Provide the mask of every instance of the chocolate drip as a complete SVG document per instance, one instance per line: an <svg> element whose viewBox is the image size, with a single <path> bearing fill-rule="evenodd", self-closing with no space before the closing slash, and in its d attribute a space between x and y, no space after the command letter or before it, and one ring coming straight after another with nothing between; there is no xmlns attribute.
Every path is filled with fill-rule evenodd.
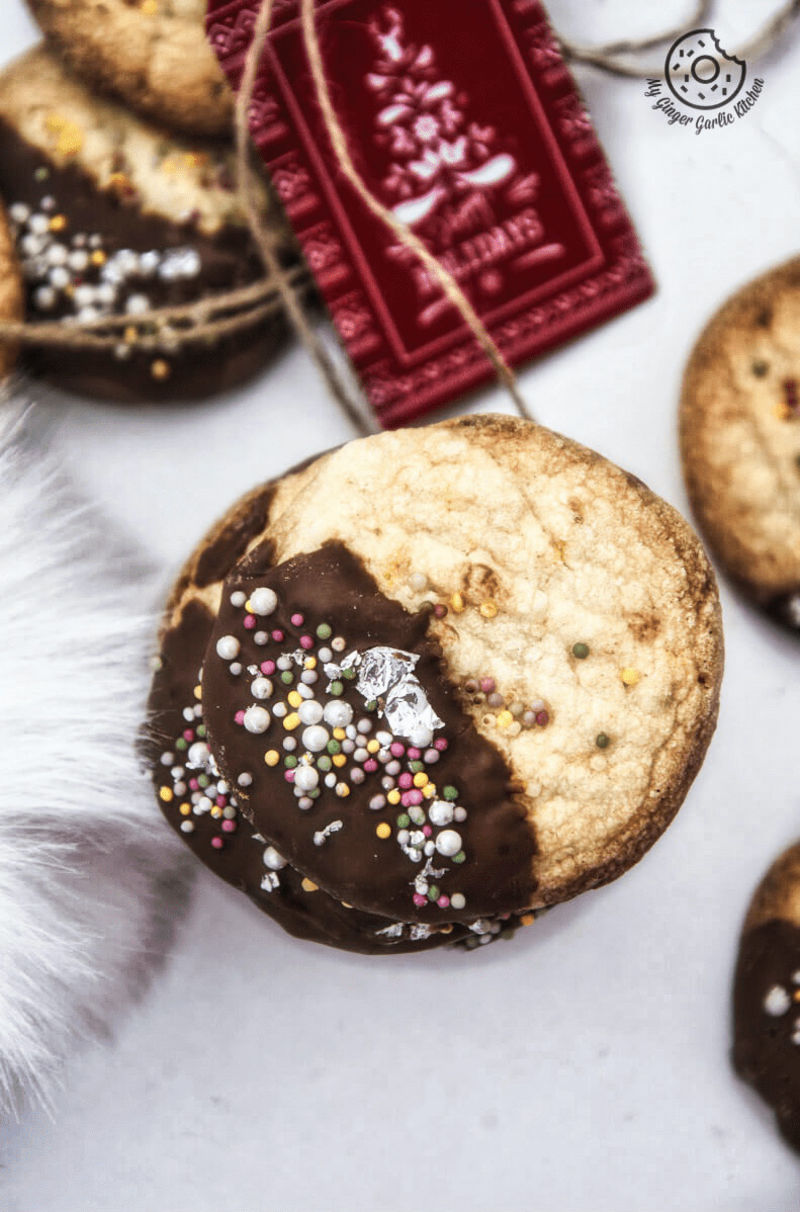
<svg viewBox="0 0 800 1212"><path fill-rule="evenodd" d="M309 555L301 555L272 569L269 545L251 551L228 578L204 665L203 702L212 750L227 780L234 784L240 772L250 772L253 781L246 794L247 811L257 829L297 867L336 897L367 911L401 920L438 925L445 921L468 921L526 909L534 899L532 860L537 845L523 805L516 798L511 771L497 749L477 731L445 673L440 645L428 635L429 612L410 613L381 593L361 562L342 544L330 543ZM346 641L346 652L383 645L420 656L414 671L443 727L449 745L433 768L437 787L454 786L468 817L457 827L463 837L465 860L448 874L448 886L464 895L465 907L414 904L411 896L417 868L394 840L377 840L376 827L383 821L394 828L399 809L371 810L368 804L380 787L380 776L355 784L344 801L326 789L308 812L299 809L281 764L269 769L263 760L266 749L280 747L285 734L280 720L273 717L268 734L255 737L234 720L250 703L248 676L236 677L215 650L221 636L235 635L242 645L237 661L245 669L298 647L300 635L326 623ZM232 594L248 597L260 586L275 591L279 605L267 625L284 633L284 641L259 647L252 632L242 628L242 611L231 603ZM365 704L350 681L341 696L362 716ZM314 835L339 819L344 826L323 846L314 843ZM297 614L305 616L301 627L290 621Z"/></svg>
<svg viewBox="0 0 800 1212"><path fill-rule="evenodd" d="M792 980L795 973L800 979L800 928L786 921L773 919L745 933L742 939L734 982L734 1032L733 1063L740 1077L752 1085L775 1112L781 1134L794 1149L800 1151L800 1043L791 1042L794 1034L800 1035L797 1025L800 1014L800 982ZM765 1007L765 997L776 987L786 992L790 1004L783 1013L770 1014Z"/></svg>
<svg viewBox="0 0 800 1212"><path fill-rule="evenodd" d="M213 237L199 232L194 216L172 220L140 210L139 199L122 185L118 190L101 190L76 163L58 167L42 152L25 142L8 123L0 121L0 192L8 204L23 203L38 212L45 197L51 196L57 205L53 215L67 220L61 238L68 242L74 235L101 236L102 250L109 257L126 248L138 253L191 247L200 257L200 272L188 279L164 278L157 274L128 279L131 286L146 295L152 308L193 303L211 294L246 286L262 276L261 260L247 227L227 222ZM60 387L120 401L160 401L203 397L226 389L256 373L283 339L286 329L282 314L256 325L243 320L241 329L208 343L196 342L172 351L133 349L121 360L113 352L32 347L24 358L33 372L53 379ZM34 301L37 284L29 281L25 284L28 320L57 320L73 313L69 299L60 294L52 308L42 312ZM79 276L90 285L100 281L101 266L91 265ZM164 363L163 377L154 376L153 363ZM212 159L220 150L210 144Z"/></svg>

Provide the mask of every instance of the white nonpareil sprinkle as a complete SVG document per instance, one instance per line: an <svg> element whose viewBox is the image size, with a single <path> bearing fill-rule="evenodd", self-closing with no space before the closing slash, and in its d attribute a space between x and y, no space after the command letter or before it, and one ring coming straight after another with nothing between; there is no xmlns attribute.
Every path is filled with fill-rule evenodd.
<svg viewBox="0 0 800 1212"><path fill-rule="evenodd" d="M240 649L240 644L237 638L231 635L225 635L218 640L216 646L217 655L224 660L233 660L238 656Z"/></svg>
<svg viewBox="0 0 800 1212"><path fill-rule="evenodd" d="M462 847L462 840L461 836L457 831L450 829L446 829L437 835L435 840L436 850L445 857L451 857L459 853Z"/></svg>
<svg viewBox="0 0 800 1212"><path fill-rule="evenodd" d="M763 1008L766 1013L774 1017L778 1017L786 1013L789 1009L792 1003L790 995L784 987L779 985L774 985L766 994L763 1001Z"/></svg>
<svg viewBox="0 0 800 1212"><path fill-rule="evenodd" d="M258 587L250 594L249 603L252 613L261 617L271 614L276 608L278 599L276 594L272 589L265 587Z"/></svg>
<svg viewBox="0 0 800 1212"><path fill-rule="evenodd" d="M267 731L270 724L270 714L265 708L258 706L251 706L245 711L244 718L244 726L247 731L253 734L262 734Z"/></svg>
<svg viewBox="0 0 800 1212"><path fill-rule="evenodd" d="M263 863L269 870L276 871L281 870L288 864L283 857L274 847L270 846L263 851Z"/></svg>

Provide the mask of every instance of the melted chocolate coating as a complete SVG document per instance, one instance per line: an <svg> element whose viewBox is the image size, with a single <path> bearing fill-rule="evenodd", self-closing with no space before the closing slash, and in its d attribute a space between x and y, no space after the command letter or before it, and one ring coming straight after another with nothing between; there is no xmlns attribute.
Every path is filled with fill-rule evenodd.
<svg viewBox="0 0 800 1212"><path fill-rule="evenodd" d="M407 929L398 940L377 933L391 923L384 918L349 909L322 891L307 891L303 886L303 874L288 866L279 871L279 886L271 891L263 890L260 884L267 871L262 858L266 843L255 839L252 827L240 817L236 831L225 835L223 849L213 849L210 839L220 835L219 823L208 814L190 817L195 829L192 833L180 832L185 817L180 814L178 798L168 803L158 800L167 821L203 863L217 875L246 894L254 904L296 937L366 954L402 953L429 949L465 938L466 931L458 928L423 939L412 940ZM186 728L182 710L195 701L194 689L213 625L213 617L200 602L191 602L184 611L179 625L166 633L161 654L161 667L154 677L148 707L148 727L142 741L143 754L152 771L156 794L169 779L160 759L162 752L173 750L175 740Z"/></svg>
<svg viewBox="0 0 800 1212"><path fill-rule="evenodd" d="M733 995L734 1025L733 1063L739 1076L752 1085L775 1112L781 1134L794 1149L800 1152L800 1043L791 1042L800 1016L800 1001L793 1001L785 1013L772 1015L765 1010L764 999L774 985L784 989L791 999L800 988L792 979L794 973L800 972L800 928L786 921L772 919L743 934L736 970Z"/></svg>
<svg viewBox="0 0 800 1212"><path fill-rule="evenodd" d="M525 910L534 900L532 860L537 845L523 806L515 800L512 774L498 750L477 731L445 673L439 644L428 635L428 611L412 614L382 594L359 560L342 544L330 543L309 555L300 556L273 568L270 545L259 546L239 563L228 579L204 665L203 700L212 751L226 779L234 786L240 772L250 772L253 780L245 795L246 812L256 827L288 860L334 896L370 913L437 926L445 922L467 921ZM324 622L347 641L344 653L383 645L419 655L415 673L437 715L444 721L449 746L432 769L437 787L455 786L468 818L457 826L467 859L457 867L435 855L436 864L449 868L443 890L465 895L464 909L428 903L420 907L412 903L413 881L418 870L393 838L378 840L375 828L383 821L393 827L401 808L369 809L369 801L381 787L379 775L353 787L345 800L326 788L309 811L299 810L281 764L271 769L263 763L265 750L281 746L285 734L280 720L273 718L267 734L254 736L235 722L235 715L250 706L249 676L235 677L215 649L220 636L235 635L242 645L237 660L245 669L298 647L300 634L312 633ZM242 611L231 604L231 595L241 590L247 598L258 586L274 589L279 606L263 625L284 631L285 641L256 646L253 630L242 629ZM352 682L346 683L342 701L350 701L356 717L364 715L364 703ZM312 837L338 819L344 827L320 847ZM306 619L300 628L289 621L298 612Z"/></svg>
<svg viewBox="0 0 800 1212"><path fill-rule="evenodd" d="M110 256L122 249L144 252L191 246L201 258L200 273L190 279L166 280L156 275L129 280L146 294L153 308L191 303L213 293L235 289L256 281L263 272L258 252L247 228L228 224L212 237L202 234L193 221L175 222L141 211L135 196L100 189L76 164L58 168L44 153L25 142L10 125L0 122L0 193L8 203L23 202L37 212L48 194L56 200L56 214L66 217L65 239L79 233L101 236L103 251ZM266 322L246 323L234 332L208 342L193 342L172 352L135 349L122 361L113 352L29 347L24 359L30 370L71 391L124 402L161 401L201 398L223 391L252 376L284 340L287 324L280 313ZM71 311L64 297L49 311L40 311L33 302L35 284L26 283L27 317L31 320L58 320ZM168 363L169 375L156 379L151 370L156 359ZM81 277L90 284L98 282L100 269L91 265ZM37 180L43 168L47 171L46 179Z"/></svg>

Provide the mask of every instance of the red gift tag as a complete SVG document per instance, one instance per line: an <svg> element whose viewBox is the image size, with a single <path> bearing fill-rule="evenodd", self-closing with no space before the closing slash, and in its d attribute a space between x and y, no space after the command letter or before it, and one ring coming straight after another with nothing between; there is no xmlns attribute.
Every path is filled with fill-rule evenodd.
<svg viewBox="0 0 800 1212"><path fill-rule="evenodd" d="M538 0L316 0L317 30L334 105L358 169L369 190L422 240L456 278L510 364L519 364L647 298L653 291L652 279L586 112ZM494 375L490 364L462 319L418 260L364 204L340 172L317 104L295 0L275 0L273 27L255 88L250 119L252 132L369 399L383 425L395 426L456 398ZM238 87L259 4L257 0L209 0L208 35L232 84Z"/></svg>

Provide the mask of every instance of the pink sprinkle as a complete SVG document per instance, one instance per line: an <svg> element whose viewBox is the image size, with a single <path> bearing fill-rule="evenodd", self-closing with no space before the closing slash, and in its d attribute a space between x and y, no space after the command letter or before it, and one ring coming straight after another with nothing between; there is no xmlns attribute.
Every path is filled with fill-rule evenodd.
<svg viewBox="0 0 800 1212"><path fill-rule="evenodd" d="M488 677L480 679L480 688L483 693L489 694L494 692L496 688L496 683L494 678Z"/></svg>
<svg viewBox="0 0 800 1212"><path fill-rule="evenodd" d="M378 768L378 763L372 758L366 760L363 764L363 768L365 772L370 773L374 773Z"/></svg>
<svg viewBox="0 0 800 1212"><path fill-rule="evenodd" d="M284 638L284 634L282 630L277 629L272 632L272 637L273 641L278 642L282 642Z"/></svg>
<svg viewBox="0 0 800 1212"><path fill-rule="evenodd" d="M405 748L402 743L395 741L390 746L390 752L395 757L401 757L405 752Z"/></svg>
<svg viewBox="0 0 800 1212"><path fill-rule="evenodd" d="M243 710L239 710L235 715L234 719L236 724L243 725L244 721L245 712Z"/></svg>
<svg viewBox="0 0 800 1212"><path fill-rule="evenodd" d="M448 741L444 738L440 738L434 741L434 748L441 752L445 751L448 747Z"/></svg>
<svg viewBox="0 0 800 1212"><path fill-rule="evenodd" d="M428 838L432 836L432 827L429 825L425 825L422 830L423 834Z"/></svg>
<svg viewBox="0 0 800 1212"><path fill-rule="evenodd" d="M449 897L443 894L438 898L437 903L438 907L444 909L449 907L450 903Z"/></svg>
<svg viewBox="0 0 800 1212"><path fill-rule="evenodd" d="M294 613L290 620L293 626L298 627L302 626L304 622L304 616L299 613Z"/></svg>
<svg viewBox="0 0 800 1212"><path fill-rule="evenodd" d="M401 802L403 807L412 807L411 792L404 792L401 797Z"/></svg>
<svg viewBox="0 0 800 1212"><path fill-rule="evenodd" d="M295 778L295 771L292 769L287 769L284 773L285 780L289 783L293 783Z"/></svg>
<svg viewBox="0 0 800 1212"><path fill-rule="evenodd" d="M256 620L255 616L251 615L246 615L243 621L244 629L250 630L254 629L256 625Z"/></svg>
<svg viewBox="0 0 800 1212"><path fill-rule="evenodd" d="M421 752L418 748L410 747L407 751L407 756L409 760L415 761L421 759Z"/></svg>
<svg viewBox="0 0 800 1212"><path fill-rule="evenodd" d="M229 819L225 819L222 823L221 827L223 831L227 833L231 833L235 832L236 828L236 821Z"/></svg>
<svg viewBox="0 0 800 1212"><path fill-rule="evenodd" d="M409 773L402 773L398 779L398 786L403 789L410 789L413 785L413 776Z"/></svg>
<svg viewBox="0 0 800 1212"><path fill-rule="evenodd" d="M199 790L199 783L196 778L192 778L189 782L189 786L191 790Z"/></svg>
<svg viewBox="0 0 800 1212"><path fill-rule="evenodd" d="M211 846L216 849L222 849L224 845L224 841L220 836L216 836L211 839Z"/></svg>
<svg viewBox="0 0 800 1212"><path fill-rule="evenodd" d="M276 667L275 662L271 660L267 660L261 663L260 669L263 674L268 676L274 674Z"/></svg>
<svg viewBox="0 0 800 1212"><path fill-rule="evenodd" d="M537 725L544 727L548 724L550 719L548 711L543 710L536 714L536 721Z"/></svg>
<svg viewBox="0 0 800 1212"><path fill-rule="evenodd" d="M183 738L188 742L193 741L195 735L193 730L189 729L183 731Z"/></svg>
<svg viewBox="0 0 800 1212"><path fill-rule="evenodd" d="M225 795L220 795L216 797L216 806L222 808L226 807L227 803L227 799Z"/></svg>
<svg viewBox="0 0 800 1212"><path fill-rule="evenodd" d="M406 793L408 797L409 803L413 806L420 805L423 801L423 793L419 790L415 789Z"/></svg>
<svg viewBox="0 0 800 1212"><path fill-rule="evenodd" d="M446 616L447 612L447 607L441 604L436 604L434 607L434 611L435 617L440 619Z"/></svg>
<svg viewBox="0 0 800 1212"><path fill-rule="evenodd" d="M300 645L303 649L308 650L314 647L314 639L309 635L304 635L300 637Z"/></svg>
<svg viewBox="0 0 800 1212"><path fill-rule="evenodd" d="M420 907L424 906L427 902L426 897L416 892L413 896L413 901L416 906Z"/></svg>

